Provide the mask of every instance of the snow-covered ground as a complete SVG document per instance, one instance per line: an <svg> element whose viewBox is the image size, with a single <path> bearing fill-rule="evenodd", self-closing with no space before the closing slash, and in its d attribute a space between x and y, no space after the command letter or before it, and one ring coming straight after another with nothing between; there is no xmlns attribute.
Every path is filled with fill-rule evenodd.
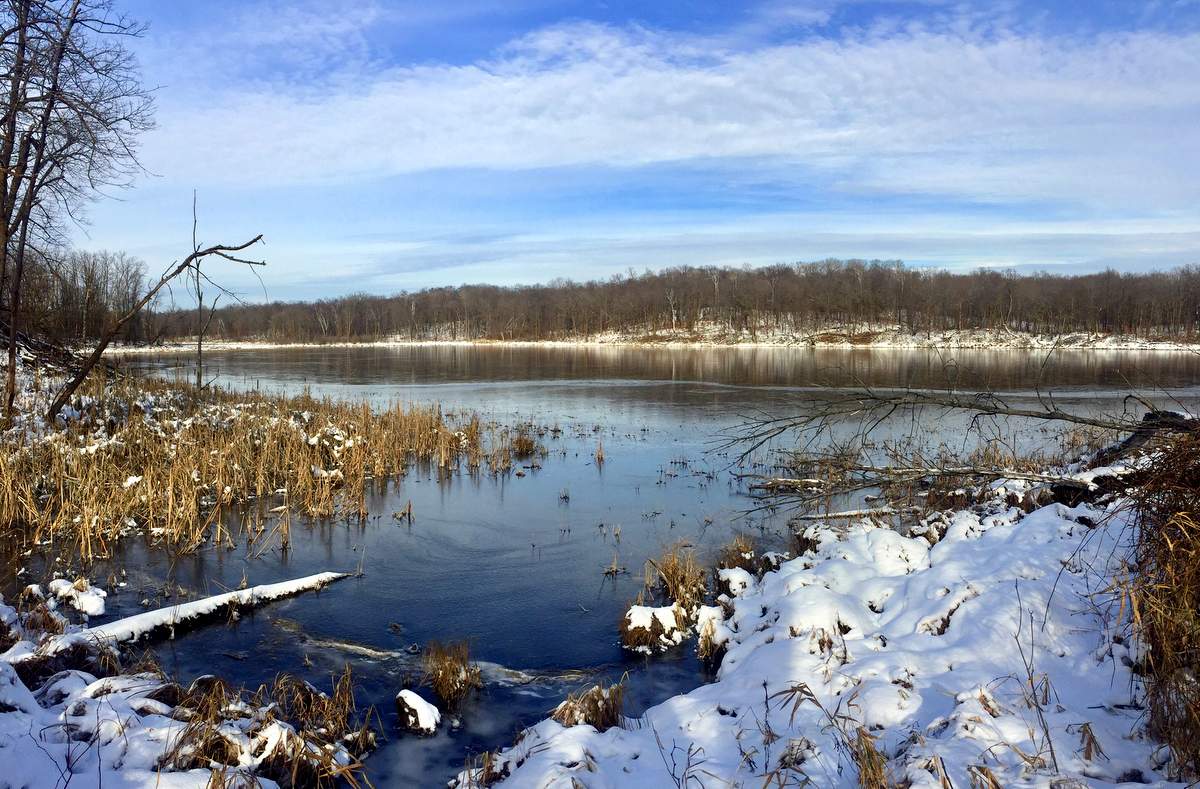
<svg viewBox="0 0 1200 789"><path fill-rule="evenodd" d="M818 547L741 587L723 601L728 613L715 624L716 637L727 647L716 681L650 708L643 716L602 732L587 725L567 727L548 719L529 729L493 762L490 777L507 787L857 786L858 769L854 754L869 740L883 757L891 780L915 787L1022 786L1066 787L1150 783L1164 785L1166 751L1142 735L1144 714L1139 684L1130 669L1135 646L1115 619L1120 609L1111 585L1128 550L1128 516L1117 501L1105 507L1050 505L1027 514L1004 505L1001 489L992 504L940 517L930 524L925 536L908 536L864 522L846 527L814 526L807 531Z"/></svg>
<svg viewBox="0 0 1200 789"><path fill-rule="evenodd" d="M769 328L736 330L722 324L706 323L689 330L653 330L630 332L611 332L563 340L522 341L518 340L460 340L449 334L432 339L411 340L400 337L358 342L286 343L254 340L238 341L213 340L205 342L205 350L260 350L285 347L373 347L459 345L479 345L569 347L602 346L877 348L911 349L1063 350L1196 352L1200 344L1191 342L1083 332L1058 335L1034 334L1020 331L979 329L915 332L893 326L829 326L817 329L785 329ZM194 343L183 341L151 346L111 346L107 352L114 355L127 354L188 353L195 351Z"/></svg>
<svg viewBox="0 0 1200 789"><path fill-rule="evenodd" d="M288 754L314 747L270 707L257 708L239 701L228 706L210 730L230 744L223 770L228 782L211 783L217 765L196 750L205 740L193 731L201 714L181 699L182 691L155 672L138 672L111 677L101 647L135 639L159 628L172 627L188 619L228 610L230 606L250 606L315 589L345 576L325 573L282 583L259 586L137 615L95 629L71 626L54 611L55 595L43 599L39 588L28 589L23 614L0 598L0 729L0 787L145 787L276 786L266 775L288 762ZM352 763L351 753L339 745L328 754L338 765Z"/></svg>

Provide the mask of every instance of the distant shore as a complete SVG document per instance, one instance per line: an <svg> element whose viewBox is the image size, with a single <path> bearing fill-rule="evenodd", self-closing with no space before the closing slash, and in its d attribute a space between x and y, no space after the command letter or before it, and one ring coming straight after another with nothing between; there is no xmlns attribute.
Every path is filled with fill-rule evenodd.
<svg viewBox="0 0 1200 789"><path fill-rule="evenodd" d="M847 330L837 328L810 332L738 332L711 330L687 332L660 331L635 335L612 333L573 339L538 340L466 339L409 339L397 337L373 340L315 342L283 342L260 340L205 340L205 351L267 350L292 348L493 347L599 348L604 347L693 349L712 348L800 348L823 349L973 350L1049 351L1054 350L1097 351L1200 352L1200 343L1104 334L1082 333L1047 335L995 330L959 330L913 333L892 329ZM195 351L193 339L151 345L112 345L107 352L112 355L157 354L180 354Z"/></svg>

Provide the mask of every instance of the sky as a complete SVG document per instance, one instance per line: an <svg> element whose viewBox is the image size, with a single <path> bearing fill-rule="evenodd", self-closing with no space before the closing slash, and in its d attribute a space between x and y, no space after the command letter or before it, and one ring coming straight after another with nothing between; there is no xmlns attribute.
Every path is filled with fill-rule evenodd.
<svg viewBox="0 0 1200 789"><path fill-rule="evenodd" d="M130 188L94 202L76 238L79 247L129 251L155 273L190 251L194 189L202 243L235 242L263 232L261 281L233 264L213 261L209 273L250 300L318 299L356 292L380 294L462 283L510 284L596 278L679 265L757 265L829 258L901 259L912 265L968 269L991 266L1058 271L1165 268L1200 261L1200 0L989 2L814 0L638 0L441 0L116 0L118 8L150 26L131 46L155 96L157 128L141 138L143 173Z"/></svg>

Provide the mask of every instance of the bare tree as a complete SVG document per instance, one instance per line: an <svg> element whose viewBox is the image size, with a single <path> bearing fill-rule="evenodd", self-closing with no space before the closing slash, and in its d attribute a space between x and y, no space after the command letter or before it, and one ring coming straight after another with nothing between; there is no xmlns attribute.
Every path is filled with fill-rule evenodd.
<svg viewBox="0 0 1200 789"><path fill-rule="evenodd" d="M79 220L84 203L107 187L126 186L138 169L135 147L137 134L151 127L152 100L140 83L134 61L123 39L142 34L143 26L113 12L112 0L5 0L0 7L0 65L4 77L0 89L4 103L0 111L0 281L7 282L8 351L5 415L11 420L15 390L16 344L26 263L32 245L61 242L63 220Z"/></svg>
<svg viewBox="0 0 1200 789"><path fill-rule="evenodd" d="M261 234L248 241L237 245L218 244L201 249L196 249L181 262L170 267L138 300L105 331L97 345L75 373L66 383L56 396L46 414L47 421L53 421L71 397L99 362L108 346L126 324L135 318L171 281L192 269L199 271L199 262L211 256L252 266L264 266L264 261L249 260L233 255L263 241Z"/></svg>

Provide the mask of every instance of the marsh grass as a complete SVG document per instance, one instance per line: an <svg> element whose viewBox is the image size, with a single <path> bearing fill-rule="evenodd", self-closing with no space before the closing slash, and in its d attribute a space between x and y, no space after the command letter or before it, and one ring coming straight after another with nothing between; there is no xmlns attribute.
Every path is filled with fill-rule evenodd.
<svg viewBox="0 0 1200 789"><path fill-rule="evenodd" d="M323 787L342 786L357 787L366 783L360 757L375 746L375 729L370 725L371 711L359 721L353 695L353 681L349 665L334 683L332 694L323 693L307 683L289 675L281 675L269 686L261 686L252 694L235 689L216 677L200 677L182 694L173 714L186 724L172 740L160 762L162 768L180 770L208 768L224 783L250 781L256 776L271 778L282 785ZM252 776L244 771L248 759L256 763Z"/></svg>
<svg viewBox="0 0 1200 789"><path fill-rule="evenodd" d="M756 548L752 539L745 534L737 534L717 552L715 564L716 570L738 568L743 569L751 573L757 573L759 569L759 563L756 559Z"/></svg>
<svg viewBox="0 0 1200 789"><path fill-rule="evenodd" d="M621 726L624 718L623 713L624 696L628 674L616 683L608 684L601 682L579 691L569 694L567 698L556 707L551 718L564 726L589 725L600 731Z"/></svg>
<svg viewBox="0 0 1200 789"><path fill-rule="evenodd" d="M691 616L702 605L707 592L706 571L698 562L694 551L681 543L677 543L665 551L658 560L651 559L647 561L645 572L645 591L651 595L659 595L673 602Z"/></svg>
<svg viewBox="0 0 1200 789"><path fill-rule="evenodd" d="M1131 616L1134 638L1139 640L1145 663L1140 667L1146 684L1150 733L1169 747L1176 774L1189 782L1200 778L1200 663L1200 437L1181 437L1155 454L1134 490L1137 520L1134 572L1123 589Z"/></svg>
<svg viewBox="0 0 1200 789"><path fill-rule="evenodd" d="M516 431L511 440L510 451L513 458L520 460L528 459L534 456L538 449L538 444L527 428L521 427Z"/></svg>
<svg viewBox="0 0 1200 789"><path fill-rule="evenodd" d="M259 518L250 533L288 540L288 516L367 518L367 485L385 486L419 463L443 476L464 469L472 471L490 467L481 425L472 416L457 430L438 408L392 404L375 411L365 404L344 403L299 396L236 395L209 389L198 395L186 387L159 381L110 381L91 379L73 406L78 419L38 436L27 430L9 431L0 450L0 521L31 542L51 541L75 548L82 562L110 555L113 542L128 533L147 532L180 553L194 550L209 540L232 546L234 538L221 527L221 514L236 503L275 498L284 504L272 530Z"/></svg>
<svg viewBox="0 0 1200 789"><path fill-rule="evenodd" d="M442 643L434 641L428 644L422 656L424 679L447 708L456 709L469 694L482 686L481 670L470 660L469 644L464 641Z"/></svg>

